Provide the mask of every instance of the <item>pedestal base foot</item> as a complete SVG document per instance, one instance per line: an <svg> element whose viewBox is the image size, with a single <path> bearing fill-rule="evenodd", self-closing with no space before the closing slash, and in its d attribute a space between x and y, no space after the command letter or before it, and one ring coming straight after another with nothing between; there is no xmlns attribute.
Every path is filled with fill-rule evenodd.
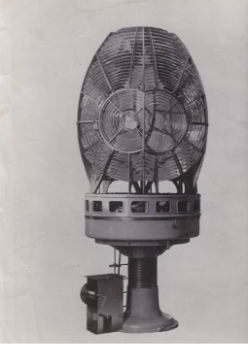
<svg viewBox="0 0 248 344"><path fill-rule="evenodd" d="M159 307L158 296L158 286L147 288L128 288L128 293L127 308L124 314L124 323L121 331L128 333L142 333L159 332L171 330L178 327L178 322L174 318L167 314L162 312Z"/></svg>
<svg viewBox="0 0 248 344"><path fill-rule="evenodd" d="M165 313L161 313L161 315L154 318L136 317L129 317L124 324L121 330L119 331L126 333L146 333L159 332L168 331L174 329L178 326L178 322L173 318L169 315Z"/></svg>

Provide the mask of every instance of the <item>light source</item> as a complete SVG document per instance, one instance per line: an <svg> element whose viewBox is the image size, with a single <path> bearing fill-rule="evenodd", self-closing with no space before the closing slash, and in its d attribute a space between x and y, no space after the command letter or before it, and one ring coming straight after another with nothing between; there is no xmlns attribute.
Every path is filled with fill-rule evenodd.
<svg viewBox="0 0 248 344"><path fill-rule="evenodd" d="M206 147L207 129L207 108L204 90L196 67L187 49L176 35L160 29L147 27L133 27L122 29L109 35L95 54L86 74L80 96L78 116L78 134L81 153L92 191L85 195L86 236L96 239L97 243L107 244L116 248L129 259L128 268L129 274L127 302L127 309L123 316L118 303L118 298L122 299L122 278L116 274L89 276L87 285L82 290L82 298L88 305L88 329L95 333L109 332L119 330L126 332L152 332L169 330L178 326L177 320L159 310L157 279L157 257L174 244L188 243L190 239L199 235L200 196L197 192L197 182ZM117 181L123 181L127 184L125 193L108 193L109 185ZM159 192L162 181L170 181L175 185L176 193ZM108 303L112 296L116 298L114 302ZM103 283L107 281L107 287L102 289Z"/></svg>

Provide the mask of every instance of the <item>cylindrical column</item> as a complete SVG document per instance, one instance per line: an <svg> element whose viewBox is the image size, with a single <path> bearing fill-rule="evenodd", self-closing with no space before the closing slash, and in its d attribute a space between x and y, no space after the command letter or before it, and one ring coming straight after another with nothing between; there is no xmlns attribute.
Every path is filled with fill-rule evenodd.
<svg viewBox="0 0 248 344"><path fill-rule="evenodd" d="M157 286L157 257L148 257L144 258L129 258L128 272L129 278L129 287L134 288L147 288L155 286Z"/></svg>
<svg viewBox="0 0 248 344"><path fill-rule="evenodd" d="M127 308L124 317L124 324L122 330L123 332L134 333L156 332L169 330L178 326L178 322L170 316L161 312L159 305L157 281L157 257L130 257L128 271L129 279L127 299Z"/></svg>

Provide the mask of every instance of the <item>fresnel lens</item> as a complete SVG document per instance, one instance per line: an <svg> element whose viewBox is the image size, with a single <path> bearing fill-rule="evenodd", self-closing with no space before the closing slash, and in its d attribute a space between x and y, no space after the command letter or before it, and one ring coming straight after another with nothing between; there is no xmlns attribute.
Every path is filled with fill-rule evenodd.
<svg viewBox="0 0 248 344"><path fill-rule="evenodd" d="M206 98L198 71L187 49L176 35L160 29L147 27L132 27L122 29L109 35L95 54L86 74L80 96L78 116L78 132L80 149L92 192L85 195L85 227L87 236L95 239L97 243L110 245L121 254L128 257L128 283L126 308L123 313L123 277L120 273L121 263L114 263L114 273L102 275L88 276L88 280L81 292L81 297L87 305L87 328L94 333L101 333L118 331L129 332L153 332L170 330L178 326L177 320L160 311L158 299L157 274L157 257L173 245L187 243L193 238L199 235L200 196L197 192L197 181L205 152L208 126ZM174 184L175 193L165 192L163 184L166 180ZM126 192L118 192L118 181L126 182ZM108 191L110 186L115 192Z"/></svg>

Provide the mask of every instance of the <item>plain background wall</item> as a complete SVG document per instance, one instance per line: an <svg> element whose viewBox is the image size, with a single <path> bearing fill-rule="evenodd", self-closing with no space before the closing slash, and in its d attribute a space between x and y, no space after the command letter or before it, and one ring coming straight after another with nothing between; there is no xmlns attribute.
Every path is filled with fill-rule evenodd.
<svg viewBox="0 0 248 344"><path fill-rule="evenodd" d="M0 250L0 341L5 342L217 342L248 342L248 313L247 282L248 275L247 246L247 161L248 23L248 1L238 0L176 0L172 1L150 0L142 1L106 0L102 1L50 0L1 0L1 84L0 130L1 138L0 200L1 214ZM79 152L76 127L77 108L80 90L85 73L94 54L108 34L123 27L143 25L157 27L176 33L188 48L200 72L207 96L210 126L207 152L198 185L202 198L201 235L186 245L175 246L159 258L159 284L161 309L175 317L179 322L179 329L164 333L133 335L118 333L96 336L86 331L86 308L79 298L79 292L85 281L85 275L110 272L109 264L113 262L113 251L110 247L96 244L84 235L84 195L89 186Z"/></svg>

